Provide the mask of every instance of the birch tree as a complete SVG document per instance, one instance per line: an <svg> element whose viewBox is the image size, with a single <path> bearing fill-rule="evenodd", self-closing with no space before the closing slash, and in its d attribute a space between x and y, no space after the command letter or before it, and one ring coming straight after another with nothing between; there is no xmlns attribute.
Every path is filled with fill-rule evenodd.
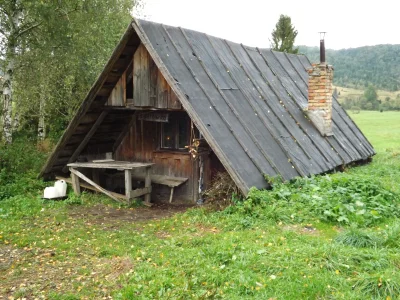
<svg viewBox="0 0 400 300"><path fill-rule="evenodd" d="M4 108L2 112L3 120L3 139L7 144L12 142L13 107L14 115L21 116L22 127L32 126L32 122L36 123L36 130L38 139L43 139L49 124L59 131L65 127L79 103L98 74L131 19L130 13L134 2L130 0L94 0L78 1L74 0L54 1L0 0L0 30L2 46L0 57L4 57L7 66L4 70L5 76L2 100ZM14 118L15 124L20 118ZM14 105L18 100L18 107Z"/></svg>
<svg viewBox="0 0 400 300"><path fill-rule="evenodd" d="M3 46L2 49L4 51L3 55L5 59L5 70L3 80L3 93L2 97L3 107L2 115L3 125L3 138L6 143L12 143L12 112L13 90L13 77L15 65L15 60L17 52L18 40L20 38L29 30L29 26L20 23L23 18L23 9L20 0L2 1L0 3L0 4L1 21L0 22L0 32Z"/></svg>

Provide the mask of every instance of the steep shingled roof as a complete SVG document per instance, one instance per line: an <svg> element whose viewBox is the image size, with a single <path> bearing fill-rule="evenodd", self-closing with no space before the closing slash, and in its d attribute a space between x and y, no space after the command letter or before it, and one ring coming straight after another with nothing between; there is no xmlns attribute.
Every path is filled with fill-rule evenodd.
<svg viewBox="0 0 400 300"><path fill-rule="evenodd" d="M267 187L262 174L267 174L271 176L280 175L285 179L301 176L323 173L348 163L367 159L376 153L363 134L339 104L334 96L333 101L333 136L323 137L306 117L303 111L307 106L307 68L312 67L309 61L304 55L295 55L250 47L235 43L194 31L141 20L135 20L125 36L131 36L117 47L124 53L124 43L130 43L133 51L139 40L143 43L163 75L202 134L241 190L245 193L253 186L260 188ZM58 154L73 135L75 125L70 125L60 142L44 168L42 174L54 172L54 166L62 166ZM81 107L86 106L86 112L81 108L79 118L83 118L93 105L94 99L104 101L105 92L101 99L94 94L85 100ZM113 67L108 65L96 83L94 93L102 90L101 78L106 78Z"/></svg>

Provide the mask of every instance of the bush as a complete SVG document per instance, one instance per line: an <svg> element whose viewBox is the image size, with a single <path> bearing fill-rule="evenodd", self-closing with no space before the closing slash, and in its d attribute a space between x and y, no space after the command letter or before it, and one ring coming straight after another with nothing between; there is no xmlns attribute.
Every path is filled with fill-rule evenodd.
<svg viewBox="0 0 400 300"><path fill-rule="evenodd" d="M24 137L21 137L14 140L13 144L9 145L0 145L0 200L19 195L24 195L30 191L39 189L44 187L44 183L36 178L43 164L44 164L45 154L37 150L34 140L30 140Z"/></svg>
<svg viewBox="0 0 400 300"><path fill-rule="evenodd" d="M266 208L264 210L271 214L271 208L280 214L279 218L282 220L302 221L304 219L311 219L316 218L326 222L344 224L349 224L353 223L362 226L366 226L377 223L392 217L400 217L399 195L386 189L378 181L374 181L361 177L342 173L333 175L317 176L309 178L297 178L289 183L275 183L271 191L251 189L246 200L242 205L242 211L248 213L254 214L260 209L255 206Z"/></svg>

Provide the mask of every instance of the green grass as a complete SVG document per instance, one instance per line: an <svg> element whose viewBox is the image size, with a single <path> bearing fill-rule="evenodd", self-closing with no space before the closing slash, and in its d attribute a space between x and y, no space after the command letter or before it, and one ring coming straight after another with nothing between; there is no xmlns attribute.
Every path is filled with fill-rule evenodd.
<svg viewBox="0 0 400 300"><path fill-rule="evenodd" d="M351 117L362 130L374 147L377 152L384 152L387 150L395 150L399 151L400 137L400 112L394 111L381 112L375 111L362 111L358 114L355 114L350 111L347 111Z"/></svg>
<svg viewBox="0 0 400 300"><path fill-rule="evenodd" d="M324 206L317 205L315 211L302 204L301 199L314 196L336 203L341 191L346 198L356 194L355 203L357 209L363 208L359 201L367 205L381 205L382 212L389 200L382 198L369 201L368 186L398 201L396 195L400 193L400 123L396 113L362 112L356 116L351 114L375 147L378 153L371 164L348 169L345 174L333 174L329 178L317 177L299 185L283 185L272 192L218 212L203 208L193 209L163 220L129 221L110 218L110 212L117 213L141 212L147 209L119 207L103 196L88 194L61 202L43 201L39 196L17 195L0 201L0 295L5 298L84 299L100 299L111 296L115 299L342 299L400 299L400 221L387 216L368 224L355 217L348 226L334 218L322 218L317 209ZM278 202L274 197L282 197Z"/></svg>

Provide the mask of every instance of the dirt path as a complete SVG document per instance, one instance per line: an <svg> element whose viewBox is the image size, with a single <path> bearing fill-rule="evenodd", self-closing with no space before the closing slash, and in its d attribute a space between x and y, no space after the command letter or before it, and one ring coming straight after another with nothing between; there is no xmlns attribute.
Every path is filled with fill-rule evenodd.
<svg viewBox="0 0 400 300"><path fill-rule="evenodd" d="M105 224L103 225L125 222L132 222L161 219L170 217L177 213L183 212L194 206L192 205L181 205L159 204L155 204L150 208L146 207L132 208L115 208L105 205L99 204L92 207L75 207L71 209L70 216L74 218L79 218L88 219L97 224Z"/></svg>

